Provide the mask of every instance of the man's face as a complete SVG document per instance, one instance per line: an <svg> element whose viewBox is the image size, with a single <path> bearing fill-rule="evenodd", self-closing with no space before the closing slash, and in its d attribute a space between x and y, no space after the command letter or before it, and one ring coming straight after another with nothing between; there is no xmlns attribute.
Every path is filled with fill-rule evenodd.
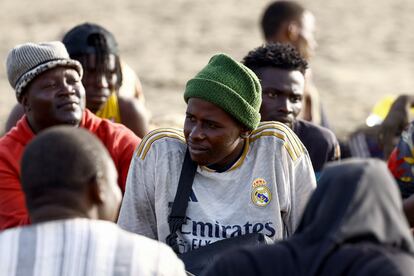
<svg viewBox="0 0 414 276"><path fill-rule="evenodd" d="M305 11L302 16L301 20L299 24L300 28L298 39L296 43L295 43L298 50L303 57L308 60L314 53L316 49L317 45L316 40L314 36L315 28L315 19L312 13L308 11Z"/></svg>
<svg viewBox="0 0 414 276"><path fill-rule="evenodd" d="M190 98L188 102L184 127L184 133L191 157L193 161L202 166L213 165L220 167L224 167L228 165L236 159L240 153L243 147L243 140L240 136L242 129L241 125L227 113L223 110L210 102L197 98Z"/></svg>
<svg viewBox="0 0 414 276"><path fill-rule="evenodd" d="M304 91L304 75L299 71L287 70L271 67L265 67L257 70L256 72L261 82L262 90L262 102L260 112L262 121L278 121L286 124L290 127L301 110L302 106L302 99Z"/></svg>
<svg viewBox="0 0 414 276"><path fill-rule="evenodd" d="M30 125L35 133L52 126L64 124L78 126L82 118L83 111L85 107L85 91L79 75L76 70L66 67L56 67L41 74L30 82L22 98L22 103Z"/></svg>
<svg viewBox="0 0 414 276"><path fill-rule="evenodd" d="M114 54L110 54L106 57L107 61L103 65L99 65L95 54L85 56L80 60L84 69L84 75L82 81L86 91L86 107L94 113L96 113L106 102L112 91L116 89L118 78L116 72L116 58ZM98 68L103 67L105 68Z"/></svg>

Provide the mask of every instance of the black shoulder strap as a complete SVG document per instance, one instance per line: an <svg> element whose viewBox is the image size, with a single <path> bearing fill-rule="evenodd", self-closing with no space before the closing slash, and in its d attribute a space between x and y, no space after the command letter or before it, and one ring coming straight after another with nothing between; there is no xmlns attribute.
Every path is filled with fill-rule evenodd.
<svg viewBox="0 0 414 276"><path fill-rule="evenodd" d="M168 217L168 222L170 230L170 234L166 237L166 243L178 254L177 234L177 230L185 223L186 219L186 211L188 206L188 202L191 192L194 178L197 167L197 165L191 158L187 147L182 167L177 190L172 207L170 215Z"/></svg>

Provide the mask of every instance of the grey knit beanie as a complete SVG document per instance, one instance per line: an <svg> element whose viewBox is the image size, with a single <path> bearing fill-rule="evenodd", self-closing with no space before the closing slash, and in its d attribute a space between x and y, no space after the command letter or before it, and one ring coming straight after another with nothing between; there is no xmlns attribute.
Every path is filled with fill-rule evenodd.
<svg viewBox="0 0 414 276"><path fill-rule="evenodd" d="M52 42L34 43L27 43L18 45L11 50L8 55L6 64L9 83L15 90L17 99L20 103L23 89L37 76L46 71L58 66L70 67L75 69L82 78L83 70L81 64L77 61L69 58L68 52L63 44L57 40Z"/></svg>

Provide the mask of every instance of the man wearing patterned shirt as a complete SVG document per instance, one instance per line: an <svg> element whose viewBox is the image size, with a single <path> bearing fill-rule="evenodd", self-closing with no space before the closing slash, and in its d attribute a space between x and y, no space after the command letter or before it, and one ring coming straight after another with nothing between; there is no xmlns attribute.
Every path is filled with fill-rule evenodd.
<svg viewBox="0 0 414 276"><path fill-rule="evenodd" d="M92 134L86 130L67 126L51 127L37 135L26 148L22 158L21 172L22 176L22 185L32 225L8 229L0 233L0 275L109 275L185 275L184 266L169 247L153 240L124 231L111 221L116 219L121 199L121 192L117 184L117 173L113 162L103 144Z"/></svg>

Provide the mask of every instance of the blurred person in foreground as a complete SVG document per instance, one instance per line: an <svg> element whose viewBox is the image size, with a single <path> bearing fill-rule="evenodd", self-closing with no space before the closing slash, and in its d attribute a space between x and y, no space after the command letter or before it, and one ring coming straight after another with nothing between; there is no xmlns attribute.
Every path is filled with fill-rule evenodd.
<svg viewBox="0 0 414 276"><path fill-rule="evenodd" d="M25 114L14 127L0 139L0 229L26 224L30 223L25 204L20 182L20 159L26 144L42 131L50 127L58 125L68 125L87 129L98 137L108 150L114 162L119 175L118 182L119 187L124 191L128 170L133 153L140 140L135 134L124 126L97 117L85 107L85 90L81 81L83 73L81 64L77 61L70 58L63 43L57 42L29 43L18 45L9 52L7 59L7 70L9 83L14 88L18 102L24 107Z"/></svg>
<svg viewBox="0 0 414 276"><path fill-rule="evenodd" d="M230 252L210 268L205 275L302 275L306 276L365 275L413 275L414 259L414 243L405 217L402 211L401 200L395 182L382 161L373 159L354 159L328 165L323 172L317 188L309 201L296 233L288 240L279 242L274 245L253 249L242 249Z"/></svg>
<svg viewBox="0 0 414 276"><path fill-rule="evenodd" d="M109 154L102 143L91 133L84 129L65 126L59 126L47 129L33 139L26 147L22 157L21 168L22 185L32 225L13 228L0 232L0 275L126 275L185 275L184 266L169 247L161 243L122 230L112 222L116 219L122 196L117 183L117 172Z"/></svg>
<svg viewBox="0 0 414 276"><path fill-rule="evenodd" d="M317 46L317 43L314 35L315 31L315 18L313 14L296 1L286 1L275 1L269 4L262 15L261 22L261 29L266 42L268 43L272 42L289 43L298 50L301 56L305 58L308 62L314 54ZM313 81L312 72L308 69L305 75L305 85L303 105L299 118L306 120L325 127L329 128L329 123L322 107L318 91Z"/></svg>
<svg viewBox="0 0 414 276"><path fill-rule="evenodd" d="M261 117L261 121L278 121L286 124L293 130L305 146L309 153L317 178L323 167L327 162L338 160L340 156L339 144L333 132L328 129L298 118L297 117L302 109L305 83L305 72L307 68L307 63L290 44L270 43L250 51L243 59L243 64L255 72L259 79L262 87L262 102L260 111Z"/></svg>
<svg viewBox="0 0 414 276"><path fill-rule="evenodd" d="M183 131L178 129L159 129L152 132L144 138L133 159L128 176L127 188L121 208L118 224L124 229L165 242L170 233L168 219L177 189L183 161L189 158L194 165L194 177L188 202L184 224L176 232L176 252L180 254L195 250L222 240L260 232L273 240L283 239L294 233L305 205L316 185L315 176L309 156L303 145L290 128L279 122L260 122L261 87L256 75L248 68L225 54L217 54L212 57L207 65L193 78L187 82L183 98L187 104L186 117Z"/></svg>
<svg viewBox="0 0 414 276"><path fill-rule="evenodd" d="M388 160L388 167L396 180L401 193L405 213L412 228L414 228L414 121L411 122L406 130L402 132L401 136L397 145L391 153Z"/></svg>
<svg viewBox="0 0 414 276"><path fill-rule="evenodd" d="M82 81L86 91L86 107L96 115L101 118L108 119L114 122L123 124L133 131L137 136L142 137L148 132L148 113L144 105L144 97L139 79L128 65L121 61L117 42L113 34L101 26L93 23L84 23L73 28L66 33L62 40L71 58L80 62L84 70ZM22 107L19 103L13 109L6 123L6 131L10 130L22 116L24 112Z"/></svg>

